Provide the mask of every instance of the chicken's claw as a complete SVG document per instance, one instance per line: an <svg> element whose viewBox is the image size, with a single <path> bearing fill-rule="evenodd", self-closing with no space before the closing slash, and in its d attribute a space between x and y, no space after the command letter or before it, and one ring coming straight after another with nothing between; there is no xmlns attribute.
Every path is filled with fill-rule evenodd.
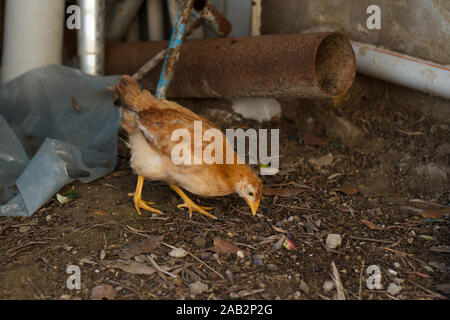
<svg viewBox="0 0 450 320"><path fill-rule="evenodd" d="M209 217L214 219L218 219L216 217L207 211L205 210L210 210L214 209L210 207L205 207L199 206L193 202L192 201L190 202L186 202L177 206L179 208L187 208L189 211L190 218L192 218L192 215L194 211L196 211Z"/></svg>
<svg viewBox="0 0 450 320"><path fill-rule="evenodd" d="M135 198L134 201L135 207L139 215L141 214L140 209L141 208L150 212L161 214L162 213L161 211L148 206L147 204L152 204L152 202L147 202Z"/></svg>
<svg viewBox="0 0 450 320"><path fill-rule="evenodd" d="M137 187L135 193L130 193L127 195L132 196L133 196L133 199L136 210L140 216L141 212L140 210L141 208L150 212L161 214L162 212L159 210L149 207L151 206L148 206L153 204L153 202L148 202L141 199L143 183L144 181L144 177L139 175L138 178Z"/></svg>
<svg viewBox="0 0 450 320"><path fill-rule="evenodd" d="M195 211L207 216L213 219L217 219L214 215L207 211L205 210L211 210L214 208L210 207L206 207L200 206L193 202L179 187L172 185L170 185L171 188L178 193L180 197L184 200L184 203L177 206L179 208L186 208L190 211L189 212L191 218L194 211Z"/></svg>

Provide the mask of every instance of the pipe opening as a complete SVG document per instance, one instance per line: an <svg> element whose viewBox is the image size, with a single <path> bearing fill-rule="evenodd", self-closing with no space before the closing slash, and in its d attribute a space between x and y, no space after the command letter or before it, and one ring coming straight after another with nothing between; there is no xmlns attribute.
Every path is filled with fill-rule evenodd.
<svg viewBox="0 0 450 320"><path fill-rule="evenodd" d="M194 9L198 12L202 11L204 9L208 2L207 0L195 0L193 5Z"/></svg>
<svg viewBox="0 0 450 320"><path fill-rule="evenodd" d="M356 63L354 53L350 42L342 35L338 33L334 33L324 38L318 49L316 54L315 69L316 82L317 82L321 90L325 92L328 96L335 97L345 94L352 85L356 72Z"/></svg>

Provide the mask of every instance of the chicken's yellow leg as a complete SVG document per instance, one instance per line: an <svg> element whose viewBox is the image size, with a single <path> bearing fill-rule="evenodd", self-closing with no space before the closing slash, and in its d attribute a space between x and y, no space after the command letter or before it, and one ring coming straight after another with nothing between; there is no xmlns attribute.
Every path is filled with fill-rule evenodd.
<svg viewBox="0 0 450 320"><path fill-rule="evenodd" d="M184 193L182 189L177 186L173 185L169 186L184 200L183 204L178 205L178 208L186 208L190 211L189 212L191 218L192 216L193 211L196 211L209 217L214 219L218 219L215 216L207 211L205 210L212 210L212 208L210 207L203 207L196 204Z"/></svg>
<svg viewBox="0 0 450 320"><path fill-rule="evenodd" d="M161 213L161 211L156 209L154 209L148 206L154 203L150 202L146 202L141 199L144 180L143 176L139 175L137 183L136 190L134 193L130 193L129 196L133 196L134 204L138 214L141 214L140 210L141 208L148 211L156 213Z"/></svg>

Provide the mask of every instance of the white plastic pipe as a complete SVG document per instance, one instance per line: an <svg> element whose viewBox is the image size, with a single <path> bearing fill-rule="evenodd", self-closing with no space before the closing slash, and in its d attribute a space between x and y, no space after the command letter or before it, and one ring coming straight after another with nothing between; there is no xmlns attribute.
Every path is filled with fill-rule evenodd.
<svg viewBox="0 0 450 320"><path fill-rule="evenodd" d="M149 39L151 41L159 41L164 40L164 17L163 4L163 0L147 0L146 6L147 10L148 29Z"/></svg>
<svg viewBox="0 0 450 320"><path fill-rule="evenodd" d="M5 83L30 70L35 68L52 64L62 64L62 54L64 19L64 1L60 0L41 0L37 1L23 0L7 0L5 11L5 25L3 45L3 55L1 75L1 82Z"/></svg>
<svg viewBox="0 0 450 320"><path fill-rule="evenodd" d="M357 71L362 74L404 86L410 88L445 98L450 99L450 67L442 65L383 49L368 44L364 44L352 41L352 45L355 53L357 66Z"/></svg>

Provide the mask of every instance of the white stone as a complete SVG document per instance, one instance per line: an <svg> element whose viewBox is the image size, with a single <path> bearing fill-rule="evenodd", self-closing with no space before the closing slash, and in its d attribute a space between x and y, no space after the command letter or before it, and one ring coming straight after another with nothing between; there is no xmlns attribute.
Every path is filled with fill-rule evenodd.
<svg viewBox="0 0 450 320"><path fill-rule="evenodd" d="M326 247L330 249L335 249L341 245L342 241L342 239L340 235L338 234L330 234L327 236L326 243Z"/></svg>
<svg viewBox="0 0 450 320"><path fill-rule="evenodd" d="M329 280L328 280L324 282L323 287L324 291L327 292L331 291L335 287L335 283L333 281Z"/></svg>
<svg viewBox="0 0 450 320"><path fill-rule="evenodd" d="M196 295L201 294L208 291L208 286L204 283L200 281L196 281L196 282L190 284L189 287L190 293L195 296Z"/></svg>
<svg viewBox="0 0 450 320"><path fill-rule="evenodd" d="M178 258L182 258L186 256L189 253L184 250L185 249L180 248L176 248L169 252L169 256Z"/></svg>
<svg viewBox="0 0 450 320"><path fill-rule="evenodd" d="M398 294L399 294L402 289L402 287L394 283L390 283L387 289L387 290L389 294L394 296Z"/></svg>
<svg viewBox="0 0 450 320"><path fill-rule="evenodd" d="M232 109L243 117L247 119L255 120L259 122L269 121L275 117L281 116L281 107L278 101L274 99L250 98L241 98L237 99L232 99Z"/></svg>

